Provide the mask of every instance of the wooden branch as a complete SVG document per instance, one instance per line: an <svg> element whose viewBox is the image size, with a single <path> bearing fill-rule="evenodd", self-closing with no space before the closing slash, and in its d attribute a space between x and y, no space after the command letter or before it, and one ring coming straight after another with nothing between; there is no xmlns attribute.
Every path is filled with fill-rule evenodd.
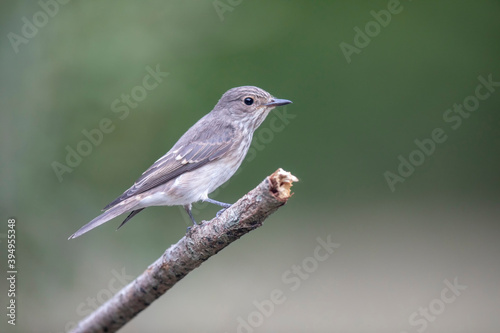
<svg viewBox="0 0 500 333"><path fill-rule="evenodd" d="M279 169L239 200L219 216L198 226L193 227L184 237L165 251L163 255L147 268L143 273L75 327L71 332L115 332L167 291L190 272L199 266L206 260L245 234L261 226L264 220L286 202L291 197L290 188L293 182L299 180L289 172Z"/></svg>

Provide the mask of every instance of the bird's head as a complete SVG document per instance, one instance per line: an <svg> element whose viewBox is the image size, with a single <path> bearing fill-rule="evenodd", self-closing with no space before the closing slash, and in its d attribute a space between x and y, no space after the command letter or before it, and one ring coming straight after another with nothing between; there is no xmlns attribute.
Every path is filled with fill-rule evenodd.
<svg viewBox="0 0 500 333"><path fill-rule="evenodd" d="M219 112L226 114L223 116L232 117L230 118L252 126L252 131L259 127L266 117L269 112L275 107L292 103L291 101L284 99L279 99L274 97L263 89L253 86L243 86L239 87L233 88L225 92L213 110Z"/></svg>

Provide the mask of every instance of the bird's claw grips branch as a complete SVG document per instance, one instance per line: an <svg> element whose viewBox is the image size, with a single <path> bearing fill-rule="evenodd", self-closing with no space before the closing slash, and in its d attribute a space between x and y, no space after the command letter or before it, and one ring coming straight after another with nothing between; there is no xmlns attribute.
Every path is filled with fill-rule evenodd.
<svg viewBox="0 0 500 333"><path fill-rule="evenodd" d="M256 188L252 190L227 209L219 216L198 226L194 226L188 233L175 244L171 246L152 264L138 277L109 300L77 325L71 332L114 332L118 330L172 287L180 280L210 257L214 255L234 241L250 231L260 227L266 218L287 202L292 195L290 188L293 182L299 181L296 177L280 168L261 182Z"/></svg>

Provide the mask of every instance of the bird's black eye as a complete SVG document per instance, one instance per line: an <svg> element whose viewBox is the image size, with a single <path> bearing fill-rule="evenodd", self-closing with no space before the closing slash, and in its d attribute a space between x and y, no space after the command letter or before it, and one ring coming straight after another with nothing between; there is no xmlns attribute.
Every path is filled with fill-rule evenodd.
<svg viewBox="0 0 500 333"><path fill-rule="evenodd" d="M247 97L244 99L244 103L249 106L250 104L251 106L254 102L253 98Z"/></svg>

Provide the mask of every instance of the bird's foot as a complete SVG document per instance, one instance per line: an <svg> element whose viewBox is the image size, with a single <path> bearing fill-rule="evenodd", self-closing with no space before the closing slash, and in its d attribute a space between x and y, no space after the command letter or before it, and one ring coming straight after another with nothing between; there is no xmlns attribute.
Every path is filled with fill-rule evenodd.
<svg viewBox="0 0 500 333"><path fill-rule="evenodd" d="M216 213L216 217L219 217L223 212L227 210L230 206L227 207L220 210Z"/></svg>
<svg viewBox="0 0 500 333"><path fill-rule="evenodd" d="M192 230L198 226L200 225L193 219L193 221L192 219L193 224L192 226L188 226L186 230L186 234L190 233Z"/></svg>

